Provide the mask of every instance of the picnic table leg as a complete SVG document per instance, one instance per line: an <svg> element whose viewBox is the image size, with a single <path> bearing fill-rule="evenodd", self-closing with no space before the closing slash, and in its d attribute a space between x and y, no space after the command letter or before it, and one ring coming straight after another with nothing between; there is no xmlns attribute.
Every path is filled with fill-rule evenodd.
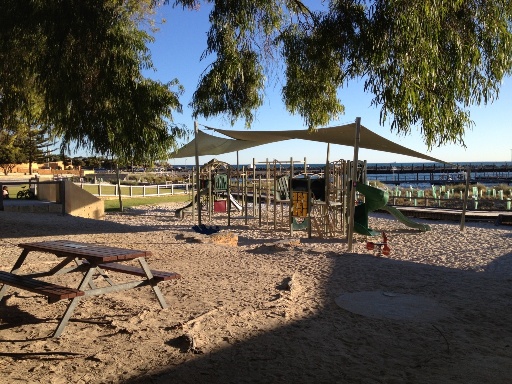
<svg viewBox="0 0 512 384"><path fill-rule="evenodd" d="M98 266L96 266L96 270L100 276L101 276L107 281L110 286L114 286L114 283L103 269ZM81 260L77 258L76 257L75 262L76 263L78 267L79 266L90 265L88 264L90 263L85 260ZM96 289L96 285L94 284L93 277L89 282L89 287L92 289Z"/></svg>
<svg viewBox="0 0 512 384"><path fill-rule="evenodd" d="M5 294L6 290L10 286L4 283L1 289L0 290L0 300L2 299Z"/></svg>
<svg viewBox="0 0 512 384"><path fill-rule="evenodd" d="M72 314L74 310L79 302L81 298L80 296L76 296L70 301L66 310L64 314L59 323L57 328L52 336L55 338L60 337ZM78 289L83 291L90 283L95 271L95 267L91 267L87 271L82 280Z"/></svg>
<svg viewBox="0 0 512 384"><path fill-rule="evenodd" d="M19 269L24 262L29 252L29 250L24 249L15 263L11 271L11 273L16 274Z"/></svg>
<svg viewBox="0 0 512 384"><path fill-rule="evenodd" d="M111 280L109 276L103 269L98 266L97 268L96 266L96 270L100 276L101 276L107 281L110 286L113 286L114 284L115 283ZM90 287L93 289L94 289L94 287ZM91 282L92 284L92 281Z"/></svg>
<svg viewBox="0 0 512 384"><path fill-rule="evenodd" d="M29 252L28 250L24 249L15 263L12 269L11 268L11 273L16 274L19 269L24 262ZM5 284L4 283L2 287L0 290L0 300L2 299L6 292L9 285Z"/></svg>
<svg viewBox="0 0 512 384"><path fill-rule="evenodd" d="M157 285L153 278L153 275L150 270L149 266L144 258L141 257L137 259L139 263L146 274L147 278L151 281L151 287L153 290L161 306L161 308L167 308L168 306L164 297L160 289Z"/></svg>

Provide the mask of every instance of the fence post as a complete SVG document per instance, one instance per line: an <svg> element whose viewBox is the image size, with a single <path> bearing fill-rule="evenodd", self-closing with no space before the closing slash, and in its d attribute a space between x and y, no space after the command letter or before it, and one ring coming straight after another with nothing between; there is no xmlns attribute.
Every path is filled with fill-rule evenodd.
<svg viewBox="0 0 512 384"><path fill-rule="evenodd" d="M65 181L63 180L62 179L59 183L59 198L61 205L61 211L62 215L65 215L66 214L66 210L65 191Z"/></svg>
<svg viewBox="0 0 512 384"><path fill-rule="evenodd" d="M2 192L2 196L0 198L0 211L4 211L3 196L3 192ZM3 186L1 182L0 183L0 191L4 191L3 190Z"/></svg>

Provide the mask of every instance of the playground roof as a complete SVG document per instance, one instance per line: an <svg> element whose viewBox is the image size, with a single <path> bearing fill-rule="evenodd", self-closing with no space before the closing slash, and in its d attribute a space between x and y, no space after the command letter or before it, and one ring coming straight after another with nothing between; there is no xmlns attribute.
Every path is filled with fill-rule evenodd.
<svg viewBox="0 0 512 384"><path fill-rule="evenodd" d="M198 129L197 137L198 147L198 156L209 155L219 155L242 150L272 142L273 142L285 139L279 139L269 138L269 140L263 141L257 141L237 140L226 138L222 138L210 135ZM196 153L195 143L196 139L193 140L174 152L171 157L175 158L194 157Z"/></svg>
<svg viewBox="0 0 512 384"><path fill-rule="evenodd" d="M217 137L198 131L198 155L217 155L237 151L264 144L291 139L298 139L350 146L354 146L356 127L355 123L326 128L320 128L312 132L305 130L263 131L238 131L209 128L233 139L225 139ZM370 149L404 155L440 163L448 163L444 161L410 149L393 142L373 132L360 124L360 148ZM190 157L195 156L195 139L176 152L173 157Z"/></svg>

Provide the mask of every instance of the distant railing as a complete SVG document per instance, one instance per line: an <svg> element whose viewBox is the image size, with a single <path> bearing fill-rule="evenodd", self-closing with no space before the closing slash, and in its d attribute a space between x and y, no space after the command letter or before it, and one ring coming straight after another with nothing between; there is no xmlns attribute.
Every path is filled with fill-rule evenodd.
<svg viewBox="0 0 512 384"><path fill-rule="evenodd" d="M464 202L462 198L449 198L442 196L432 197L420 196L390 196L388 203L389 205L402 207L435 208L444 209L463 210ZM504 197L490 198L484 197L472 196L467 199L466 209L471 210L505 211L512 211L512 199Z"/></svg>
<svg viewBox="0 0 512 384"><path fill-rule="evenodd" d="M404 174L397 173L393 174L376 174L372 175L368 174L367 179L370 181L379 181L382 183L390 185L409 184L435 184L439 185L448 184L461 184L465 183L464 175L458 174L454 175L444 174ZM498 185L501 184L512 184L512 175L496 175L476 174L472 174L470 182L473 184L477 183Z"/></svg>

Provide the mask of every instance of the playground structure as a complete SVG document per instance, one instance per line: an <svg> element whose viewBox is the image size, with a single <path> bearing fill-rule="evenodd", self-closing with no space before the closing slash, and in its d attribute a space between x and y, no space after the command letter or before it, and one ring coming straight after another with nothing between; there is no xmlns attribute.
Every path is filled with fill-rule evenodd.
<svg viewBox="0 0 512 384"><path fill-rule="evenodd" d="M370 251L372 251L378 256L380 256L385 255L386 256L390 254L390 246L389 248L387 240L387 236L384 231L383 233L382 231L382 240L381 242L377 242L367 241L366 245L366 249Z"/></svg>
<svg viewBox="0 0 512 384"><path fill-rule="evenodd" d="M340 160L327 163L322 174L308 174L306 159L300 169L303 173L297 174L295 164L300 162L292 159L288 161L268 160L256 163L254 159L251 167L235 168L226 163L213 159L200 168L199 182L192 181L194 186L199 185L199 190L192 190L193 199L187 206L176 211L177 216L206 214L211 222L217 214L227 214L229 226L233 218L245 220L245 225L251 220L257 220L259 226L271 227L275 230L280 229L289 230L291 235L295 231L306 230L309 238L313 236L324 237L346 236L349 216L349 194L353 184L358 194L354 215L354 232L366 236L381 236L381 232L368 227L368 214L377 210L385 210L404 224L422 231L430 230L427 225L417 223L407 218L396 209L387 205L389 192L367 185L366 174L366 161L357 161L356 181L352 182L352 161ZM256 164L265 164L265 174L256 174ZM199 211L197 204L202 204Z"/></svg>
<svg viewBox="0 0 512 384"><path fill-rule="evenodd" d="M194 172L192 178L192 197L191 202L184 207L177 209L175 213L177 217L183 217L188 214L194 217L196 213L201 214L200 212L204 210L211 221L214 212L228 212L228 219L232 208L241 212L243 206L230 194L231 181L231 176L235 172L228 163L213 159L207 163L200 169L198 182L196 182ZM197 211L198 204L201 208Z"/></svg>

